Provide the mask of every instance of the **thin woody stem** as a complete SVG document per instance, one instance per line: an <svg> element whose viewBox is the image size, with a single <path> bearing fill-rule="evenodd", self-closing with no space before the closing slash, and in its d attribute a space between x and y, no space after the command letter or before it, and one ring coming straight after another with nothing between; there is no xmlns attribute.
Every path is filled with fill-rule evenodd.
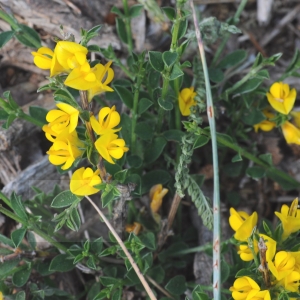
<svg viewBox="0 0 300 300"><path fill-rule="evenodd" d="M181 200L181 197L176 193L174 196L172 203L171 208L169 212L168 219L168 230L170 230L172 226L177 210Z"/></svg>
<svg viewBox="0 0 300 300"><path fill-rule="evenodd" d="M92 199L87 196L85 196L87 199L92 205L100 216L112 234L119 244L123 251L127 257L136 273L145 289L147 293L151 300L157 300L156 296L155 296L145 278L134 260L121 239L117 233L103 213L92 200Z"/></svg>
<svg viewBox="0 0 300 300"><path fill-rule="evenodd" d="M100 176L103 182L106 182L107 173L103 162L103 158L99 155L99 163L97 164L97 168L98 168L100 172ZM90 111L87 96L87 92L85 91L79 90L82 107L85 110ZM91 126L91 123L87 121L85 121L86 128L89 136L91 140L93 143L94 144L96 140L95 137L94 133Z"/></svg>

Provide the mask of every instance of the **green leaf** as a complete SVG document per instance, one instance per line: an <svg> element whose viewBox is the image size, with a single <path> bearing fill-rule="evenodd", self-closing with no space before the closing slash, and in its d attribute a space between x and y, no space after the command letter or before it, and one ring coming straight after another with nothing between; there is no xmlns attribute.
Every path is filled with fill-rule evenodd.
<svg viewBox="0 0 300 300"><path fill-rule="evenodd" d="M48 112L49 111L41 107L35 106L30 106L29 109L29 115L35 119L43 124L47 124L46 116Z"/></svg>
<svg viewBox="0 0 300 300"><path fill-rule="evenodd" d="M218 68L230 68L236 66L244 61L247 57L247 53L245 50L239 49L235 51L234 51L227 55L222 59L218 65Z"/></svg>
<svg viewBox="0 0 300 300"><path fill-rule="evenodd" d="M201 147L205 145L209 142L210 139L211 138L203 135L200 136L199 135L194 143L193 148L194 149L196 149Z"/></svg>
<svg viewBox="0 0 300 300"><path fill-rule="evenodd" d="M69 255L65 254L60 254L58 255L52 259L49 269L50 271L67 272L71 270L75 267L73 263L73 260Z"/></svg>
<svg viewBox="0 0 300 300"><path fill-rule="evenodd" d="M115 6L113 6L111 10L111 12L121 17L124 17L124 14L119 10L121 9L119 9Z"/></svg>
<svg viewBox="0 0 300 300"><path fill-rule="evenodd" d="M129 17L132 18L139 16L141 14L143 7L143 5L139 4L135 5L134 5L129 8Z"/></svg>
<svg viewBox="0 0 300 300"><path fill-rule="evenodd" d="M98 238L91 242L91 249L94 253L98 254L102 251L103 247L103 238L101 237L99 238Z"/></svg>
<svg viewBox="0 0 300 300"><path fill-rule="evenodd" d="M128 175L128 169L123 169L125 170L122 170L114 174L114 179L120 183L124 183Z"/></svg>
<svg viewBox="0 0 300 300"><path fill-rule="evenodd" d="M158 159L158 158L161 154L162 153L164 148L167 143L166 139L162 137L155 137L153 141L150 148L149 146L145 151L145 155L144 159L147 164L151 163Z"/></svg>
<svg viewBox="0 0 300 300"><path fill-rule="evenodd" d="M148 110L153 104L154 103L150 100L146 98L141 98L138 103L138 114L140 115Z"/></svg>
<svg viewBox="0 0 300 300"><path fill-rule="evenodd" d="M263 154L259 155L259 158L265 162L269 164L269 166L273 166L273 163L272 154L268 153Z"/></svg>
<svg viewBox="0 0 300 300"><path fill-rule="evenodd" d="M159 72L162 72L164 69L164 64L162 56L162 53L157 51L149 51L149 57L150 63L153 68L154 69Z"/></svg>
<svg viewBox="0 0 300 300"><path fill-rule="evenodd" d="M87 46L88 52L101 52L101 48L97 45L89 45Z"/></svg>
<svg viewBox="0 0 300 300"><path fill-rule="evenodd" d="M5 129L8 129L12 123L17 117L16 115L12 114L10 114L7 119L6 123L2 125L4 126L1 126Z"/></svg>
<svg viewBox="0 0 300 300"><path fill-rule="evenodd" d="M154 251L156 248L156 240L155 236L153 232L148 232L140 236L139 237L139 238L144 246L145 246L149 249Z"/></svg>
<svg viewBox="0 0 300 300"><path fill-rule="evenodd" d="M253 276L253 271L252 271L249 269L241 269L236 273L235 277L237 278L241 277L246 276L250 277Z"/></svg>
<svg viewBox="0 0 300 300"><path fill-rule="evenodd" d="M21 228L16 230L11 233L11 239L13 242L16 248L20 245L25 235L26 231L26 229L25 228Z"/></svg>
<svg viewBox="0 0 300 300"><path fill-rule="evenodd" d="M9 116L9 114L5 111L2 109L0 109L0 120L7 120L7 119Z"/></svg>
<svg viewBox="0 0 300 300"><path fill-rule="evenodd" d="M78 231L81 225L81 220L79 214L77 210L77 208L73 208L71 212L69 218L70 216L69 223L68 220L66 224L71 230L75 231ZM70 225L72 226L69 226Z"/></svg>
<svg viewBox="0 0 300 300"><path fill-rule="evenodd" d="M25 300L26 299L26 295L24 291L21 291L17 293L15 300Z"/></svg>
<svg viewBox="0 0 300 300"><path fill-rule="evenodd" d="M149 271L148 269L147 275L154 280L159 284L163 282L165 277L165 272L164 268L160 265L156 265L158 266L152 267Z"/></svg>
<svg viewBox="0 0 300 300"><path fill-rule="evenodd" d="M120 18L116 18L116 27L118 35L122 42L125 42L123 43L128 44L128 38L126 30L126 27L124 21Z"/></svg>
<svg viewBox="0 0 300 300"><path fill-rule="evenodd" d="M212 82L217 83L222 82L224 79L224 74L221 69L217 68L210 68L208 69L209 77L209 78Z"/></svg>
<svg viewBox="0 0 300 300"><path fill-rule="evenodd" d="M14 247L14 242L13 244L12 240L1 234L0 235L0 242L11 247Z"/></svg>
<svg viewBox="0 0 300 300"><path fill-rule="evenodd" d="M178 57L178 54L176 52L166 51L162 54L162 58L164 62L164 63L168 68L172 66L176 61Z"/></svg>
<svg viewBox="0 0 300 300"><path fill-rule="evenodd" d="M17 31L15 32L15 36L19 41L20 42L26 46L33 48L37 48L37 44L39 44L38 48L39 47L41 47L41 41L38 33L33 29L23 24L18 24L18 25L21 30L22 31ZM35 43L32 42L28 40L27 36L30 36L30 38L35 40Z"/></svg>
<svg viewBox="0 0 300 300"><path fill-rule="evenodd" d="M0 33L0 49L11 39L12 39L14 35L14 31L8 31Z"/></svg>
<svg viewBox="0 0 300 300"><path fill-rule="evenodd" d="M12 209L13 209L17 216L18 216L23 220L27 221L28 219L28 217L24 206L22 200L21 196L17 196L15 192L13 192L13 193L10 200L11 200Z"/></svg>
<svg viewBox="0 0 300 300"><path fill-rule="evenodd" d="M247 167L246 173L248 176L254 179L258 179L263 178L266 174L265 170L263 168L256 166L248 168Z"/></svg>
<svg viewBox="0 0 300 300"><path fill-rule="evenodd" d="M166 284L165 289L171 293L172 294L176 295L180 295L184 293L186 289L185 277L181 275L178 275L174 277Z"/></svg>
<svg viewBox="0 0 300 300"><path fill-rule="evenodd" d="M122 289L121 288L117 288L119 289L114 290L111 297L111 300L121 300L122 293Z"/></svg>
<svg viewBox="0 0 300 300"><path fill-rule="evenodd" d="M12 279L13 284L18 287L20 287L24 285L28 280L30 276L31 272L31 268L28 268L21 270L13 274Z"/></svg>
<svg viewBox="0 0 300 300"><path fill-rule="evenodd" d="M267 223L263 220L263 227L266 233L269 237L272 237L273 236L272 232L269 227Z"/></svg>
<svg viewBox="0 0 300 300"><path fill-rule="evenodd" d="M224 165L223 170L229 177L236 177L240 175L243 167L243 161L239 162L231 163Z"/></svg>
<svg viewBox="0 0 300 300"><path fill-rule="evenodd" d="M230 274L230 267L227 262L226 262L223 257L223 259L221 261L221 281L222 283L226 282Z"/></svg>
<svg viewBox="0 0 300 300"><path fill-rule="evenodd" d="M14 259L16 260L7 261L3 261L5 262L1 263L0 273L0 277L4 276L5 275L15 268L19 263L21 261L18 259Z"/></svg>
<svg viewBox="0 0 300 300"><path fill-rule="evenodd" d="M157 70L151 69L148 76L148 82L149 86L153 89L157 88L159 85L159 80L161 76L160 72L155 71Z"/></svg>
<svg viewBox="0 0 300 300"><path fill-rule="evenodd" d="M181 143L182 138L184 135L184 133L182 131L174 129L173 129L166 131L162 133L163 137L167 139L167 141L174 141L180 143Z"/></svg>
<svg viewBox="0 0 300 300"><path fill-rule="evenodd" d="M234 162L242 161L243 159L241 155L239 154L241 153L237 153L232 159L231 162L235 163Z"/></svg>
<svg viewBox="0 0 300 300"><path fill-rule="evenodd" d="M27 240L31 248L34 250L36 249L36 240L34 235L32 231L27 231Z"/></svg>
<svg viewBox="0 0 300 300"><path fill-rule="evenodd" d="M176 17L176 13L174 8L170 7L163 7L161 8L162 10L168 18L169 20L173 21Z"/></svg>
<svg viewBox="0 0 300 300"><path fill-rule="evenodd" d="M154 132L153 126L151 126L146 122L141 122L137 123L135 130L136 135L142 139L144 140L148 140L152 139Z"/></svg>
<svg viewBox="0 0 300 300"><path fill-rule="evenodd" d="M94 270L98 269L97 268L96 263L95 265L95 260L93 256L90 256L87 261L86 263L88 267Z"/></svg>
<svg viewBox="0 0 300 300"><path fill-rule="evenodd" d="M115 85L113 85L114 90L117 92L121 100L128 108L133 109L133 96L132 92L131 92L126 88L121 86Z"/></svg>
<svg viewBox="0 0 300 300"><path fill-rule="evenodd" d="M57 208L61 208L69 206L75 202L80 197L78 197L75 195L69 190L65 190L56 196L53 200L51 204L51 207Z"/></svg>
<svg viewBox="0 0 300 300"><path fill-rule="evenodd" d="M161 184L163 185L170 181L172 177L171 176L167 171L163 170L153 170L142 176L142 188L141 193L144 194L148 192L152 186L156 185L157 184Z"/></svg>
<svg viewBox="0 0 300 300"><path fill-rule="evenodd" d="M138 168L142 165L143 161L141 157L137 155L128 155L126 159L127 159L127 163L128 163L130 167L134 168Z"/></svg>
<svg viewBox="0 0 300 300"><path fill-rule="evenodd" d="M55 91L54 95L53 93L54 99L57 102L61 102L66 103L72 105L74 100L70 95L69 93L63 90L59 89L60 90Z"/></svg>
<svg viewBox="0 0 300 300"><path fill-rule="evenodd" d="M279 183L284 190L288 190L297 189L300 187L300 183L294 179L288 176L286 173L282 172L275 168L269 168L266 172L267 177ZM279 173L281 173L282 174L280 177ZM283 173L285 176L283 177Z"/></svg>
<svg viewBox="0 0 300 300"><path fill-rule="evenodd" d="M297 48L292 59L289 65L286 69L284 73L288 73L294 70L294 69L298 69L300 66L300 53L298 49Z"/></svg>
<svg viewBox="0 0 300 300"><path fill-rule="evenodd" d="M99 278L101 283L103 284L101 285L108 286L112 286L117 285L119 284L121 280L119 279L118 279L111 277L102 276Z"/></svg>
<svg viewBox="0 0 300 300"><path fill-rule="evenodd" d="M257 72L255 76L256 78L261 79L268 79L270 78L268 70L261 70Z"/></svg>
<svg viewBox="0 0 300 300"><path fill-rule="evenodd" d="M245 94L250 92L256 89L260 86L263 81L262 79L253 78L251 79L250 79L244 83L233 92L236 94Z"/></svg>
<svg viewBox="0 0 300 300"><path fill-rule="evenodd" d="M185 20L181 21L179 26L177 40L180 40L185 34L187 29L188 23L187 19L183 19Z"/></svg>
<svg viewBox="0 0 300 300"><path fill-rule="evenodd" d="M159 96L158 101L159 106L165 110L172 110L173 108L173 103L168 100L169 99L163 99L161 96L160 98Z"/></svg>
<svg viewBox="0 0 300 300"><path fill-rule="evenodd" d="M247 114L244 114L242 120L243 120L245 124L252 126L261 122L266 119L265 115L259 110L255 109L250 110Z"/></svg>
<svg viewBox="0 0 300 300"><path fill-rule="evenodd" d="M177 62L173 67L170 75L170 79L171 81L184 75L184 74L179 65L178 64Z"/></svg>

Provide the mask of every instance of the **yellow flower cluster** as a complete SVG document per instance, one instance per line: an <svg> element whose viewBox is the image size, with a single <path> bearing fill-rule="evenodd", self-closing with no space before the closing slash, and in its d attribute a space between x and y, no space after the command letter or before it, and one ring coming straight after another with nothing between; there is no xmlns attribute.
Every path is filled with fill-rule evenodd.
<svg viewBox="0 0 300 300"><path fill-rule="evenodd" d="M110 66L112 62L111 61L104 65L99 63L91 68L87 60L86 56L88 52L87 48L77 43L69 41L59 41L53 51L46 47L42 47L37 50L37 52L31 52L34 57L34 62L36 66L42 69L50 69L50 77L58 75L66 72L68 75L64 83L67 86L79 90L86 90L88 95L88 100L91 101L94 96L107 91L114 91L108 85L112 80L114 76L114 71Z"/></svg>
<svg viewBox="0 0 300 300"><path fill-rule="evenodd" d="M289 85L282 82L275 82L270 88L270 90L267 94L267 98L272 108L281 114L292 116L294 124L288 121L286 121L280 125L285 139L288 144L296 144L300 145L300 113L291 111L294 105L296 99L297 93L295 89L290 89ZM271 120L276 116L267 110L263 110L264 115L266 116L266 120L254 125L255 133L260 129L263 131L270 131L277 125Z"/></svg>
<svg viewBox="0 0 300 300"><path fill-rule="evenodd" d="M194 99L195 95L196 97L196 92L194 92L194 87L189 87L191 88L185 88L179 93L178 100L180 111L183 116L189 116L191 112L190 109L191 107L196 105L196 101Z"/></svg>
<svg viewBox="0 0 300 300"><path fill-rule="evenodd" d="M277 242L268 236L263 234L259 234L264 240L267 247L266 260L271 276L271 282L272 286L280 286L290 292L299 292L300 284L300 251L294 252L282 251L276 252ZM256 239L253 241L252 250L245 243L255 230L257 222L257 213L255 212L250 216L246 212L242 211L237 212L233 207L230 211L229 223L231 227L235 232L234 238L242 243L238 249L238 253L243 261L250 261L254 259L253 252L257 254L259 250ZM271 299L269 291L265 290L261 291L259 286L254 280L247 276L243 276L235 280L234 285L230 288L233 299ZM290 207L283 205L280 212L275 212L276 216L280 219L283 233L281 239L283 241L287 239L291 234L300 230L300 211L298 208L298 197L292 203Z"/></svg>

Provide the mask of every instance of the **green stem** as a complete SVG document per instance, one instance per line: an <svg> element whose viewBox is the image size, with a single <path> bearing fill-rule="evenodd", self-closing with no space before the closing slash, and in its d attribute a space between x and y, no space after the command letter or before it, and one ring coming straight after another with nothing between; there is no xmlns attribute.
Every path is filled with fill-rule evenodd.
<svg viewBox="0 0 300 300"><path fill-rule="evenodd" d="M160 133L162 127L164 116L165 110L160 106L159 105L158 115L158 119L156 129L156 133ZM164 100L167 94L169 85L169 74L171 73L167 73L166 76L163 76L163 81L162 94L161 96L163 100Z"/></svg>
<svg viewBox="0 0 300 300"><path fill-rule="evenodd" d="M127 0L123 0L123 4L125 17L125 26L127 35L127 39L129 52L132 52L133 50L133 45L131 29L131 19L129 13L128 4Z"/></svg>
<svg viewBox="0 0 300 300"><path fill-rule="evenodd" d="M23 112L19 113L18 112L18 117L27 121L41 128L45 125L45 124L32 117L31 116L26 114Z"/></svg>
<svg viewBox="0 0 300 300"><path fill-rule="evenodd" d="M212 147L213 166L214 182L213 209L213 218L214 222L213 231L213 291L214 299L221 299L221 250L220 246L221 242L220 223L220 196L219 179L218 156L217 144L216 131L216 127L214 115L214 108L212 98L210 83L204 48L203 42L199 28L196 14L193 2L193 0L191 0L190 3L192 10L193 17L197 41L201 59L204 74L206 94L207 98L207 112L210 128Z"/></svg>
<svg viewBox="0 0 300 300"><path fill-rule="evenodd" d="M137 75L137 81L134 87L135 88L133 102L132 117L131 136L131 148L132 154L135 154L136 150L136 135L135 131L138 117L138 113L137 112L138 108L138 104L140 89L142 82L144 74L143 69L143 65L144 57L142 54L142 57L139 62L139 71Z"/></svg>
<svg viewBox="0 0 300 300"><path fill-rule="evenodd" d="M218 60L226 45L228 41L231 34L228 31L224 36L224 37L221 43L216 52L212 62L212 66L215 66ZM241 14L244 9L245 5L246 5L248 0L242 0L240 3L238 8L233 18L233 21L231 25L235 25L239 22L239 18Z"/></svg>
<svg viewBox="0 0 300 300"><path fill-rule="evenodd" d="M202 289L206 291L211 291L214 289L212 288L214 287L201 285L194 283L190 282L192 283L187 283L187 286L191 288L196 288L194 287L200 286L201 288ZM232 292L227 289L221 289L221 292L225 294L232 294Z"/></svg>
<svg viewBox="0 0 300 300"><path fill-rule="evenodd" d="M175 103L175 128L180 131L181 131L181 116L179 106L179 102ZM179 97L179 80L177 79L176 78L174 84L176 99L180 98ZM178 144L176 144L176 161L178 164L181 153L181 146Z"/></svg>
<svg viewBox="0 0 300 300"><path fill-rule="evenodd" d="M257 256L254 249L254 241L250 236L247 240L248 244L248 246L253 256L254 261L256 266L256 268L258 268L260 264L258 260Z"/></svg>
<svg viewBox="0 0 300 300"><path fill-rule="evenodd" d="M0 199L2 199L6 205L10 207L11 209L12 207L12 206L9 198L0 191Z"/></svg>
<svg viewBox="0 0 300 300"><path fill-rule="evenodd" d="M23 219L19 217L14 213L6 209L0 205L0 212L19 223L23 224L26 228L28 225L28 223Z"/></svg>

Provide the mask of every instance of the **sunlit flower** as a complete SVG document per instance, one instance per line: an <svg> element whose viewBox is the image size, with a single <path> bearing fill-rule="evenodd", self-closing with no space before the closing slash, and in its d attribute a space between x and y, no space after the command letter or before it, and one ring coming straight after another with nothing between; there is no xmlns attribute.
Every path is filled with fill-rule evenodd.
<svg viewBox="0 0 300 300"><path fill-rule="evenodd" d="M234 238L240 241L247 241L248 238L251 234L253 230L257 223L258 217L257 212L254 212L250 217L246 212L242 211L237 212L234 208L230 208L230 212L229 223L232 229L236 232L234 236Z"/></svg>
<svg viewBox="0 0 300 300"><path fill-rule="evenodd" d="M73 69L66 79L64 83L65 85L73 88L79 90L88 90L88 96L89 102L94 95L101 93L105 91L114 91L106 84L110 83L113 78L114 74L113 70L106 66L112 62L110 62L105 66L98 64L95 67L91 68L87 62L80 67ZM102 83L104 76L107 76L104 82Z"/></svg>
<svg viewBox="0 0 300 300"><path fill-rule="evenodd" d="M106 107L102 108L99 112L99 121L93 116L91 116L90 120L92 128L97 134L98 135L103 135L106 133L110 133L108 132L114 133L120 130L122 128L114 129L112 128L116 127L120 122L120 116L118 112L117 113L116 108L114 105L112 108Z"/></svg>
<svg viewBox="0 0 300 300"><path fill-rule="evenodd" d="M99 184L102 182L100 176L99 177L99 172L98 168L95 172L90 168L86 168L82 167L74 172L71 179L70 184L70 189L73 194L81 196L90 195L97 193L101 189L94 188L94 186Z"/></svg>
<svg viewBox="0 0 300 300"><path fill-rule="evenodd" d="M95 146L100 155L107 161L112 164L116 164L115 163L112 158L116 159L120 159L124 154L126 152L130 149L129 148L125 146L125 142L124 139L119 139L117 135L112 133L107 133L107 134L100 136L95 143Z"/></svg>
<svg viewBox="0 0 300 300"><path fill-rule="evenodd" d="M232 298L236 300L271 300L270 294L269 291L265 290L261 291L259 286L254 280L247 276L242 276L244 277L237 278L234 282L233 286L229 288L232 293Z"/></svg>
<svg viewBox="0 0 300 300"><path fill-rule="evenodd" d="M287 239L290 234L296 232L300 229L300 211L298 208L297 210L298 204L298 198L297 198L295 199L294 199L290 207L284 204L281 208L281 212L275 212L275 215L281 220L283 231L282 240L283 240Z"/></svg>
<svg viewBox="0 0 300 300"><path fill-rule="evenodd" d="M142 227L142 225L140 223L136 222L132 223L134 224L127 224L125 227L125 231L129 233L133 232L136 235L138 235Z"/></svg>
<svg viewBox="0 0 300 300"><path fill-rule="evenodd" d="M182 115L185 116L189 116L191 112L190 113L190 109L191 107L196 105L196 101L194 99L195 95L196 97L196 92L194 92L194 87L189 87L191 88L184 88L179 94L178 100L179 102L179 107Z"/></svg>
<svg viewBox="0 0 300 300"><path fill-rule="evenodd" d="M299 129L291 123L288 121L286 121L282 126L281 124L282 131L286 141L289 144L296 144L300 145L300 129Z"/></svg>
<svg viewBox="0 0 300 300"><path fill-rule="evenodd" d="M150 199L150 206L151 210L153 213L157 213L160 208L162 204L163 197L168 193L168 189L164 188L163 188L162 184L158 184L156 185L155 185L151 188L149 193Z"/></svg>
<svg viewBox="0 0 300 300"><path fill-rule="evenodd" d="M284 286L286 290L293 292L297 292L299 291L300 281L300 273L296 271L292 271L292 272L280 281L280 283Z"/></svg>
<svg viewBox="0 0 300 300"><path fill-rule="evenodd" d="M266 256L266 261L268 262L272 260L275 254L276 250L276 241L266 235L262 234L259 234L259 236L263 238L267 247ZM254 259L252 252L249 247L248 245L239 245L239 248L238 253L243 261L250 261ZM258 246L258 242L255 238L253 242L254 252L257 254L259 251Z"/></svg>
<svg viewBox="0 0 300 300"><path fill-rule="evenodd" d="M290 252L291 254L295 259L295 265L294 270L300 273L300 251L295 251L297 252Z"/></svg>
<svg viewBox="0 0 300 300"><path fill-rule="evenodd" d="M50 71L50 75L51 77L59 74L65 72L65 71L64 67L59 64L53 51L49 48L45 47L40 47L37 52L31 52L31 53L34 57L34 61L35 65L41 69L49 69Z"/></svg>
<svg viewBox="0 0 300 300"><path fill-rule="evenodd" d="M88 90L88 101L90 102L94 96L98 95L104 92L110 92L115 91L110 87L107 85L113 80L114 76L114 72L112 68L109 68L113 61L109 61L105 66L101 64L97 64L93 69L98 85L96 85Z"/></svg>
<svg viewBox="0 0 300 300"><path fill-rule="evenodd" d="M66 70L73 70L73 69L84 65L87 63L86 56L88 52L87 48L77 43L69 41L59 41L56 45L54 52L59 63Z"/></svg>
<svg viewBox="0 0 300 300"><path fill-rule="evenodd" d="M281 252L276 253L275 257L274 262L270 261L268 262L268 266L271 272L278 281L279 281L284 278L290 274L291 274L294 269L295 263L295 259L291 254L290 252L283 251L279 251Z"/></svg>
<svg viewBox="0 0 300 300"><path fill-rule="evenodd" d="M267 110L262 110L263 114L265 115L267 119L259 123L254 125L253 127L254 127L255 132L258 132L259 129L263 131L270 131L277 125L273 122L268 120L274 118L275 115L271 113Z"/></svg>
<svg viewBox="0 0 300 300"><path fill-rule="evenodd" d="M297 93L295 89L290 90L290 86L289 85L282 82L275 82L271 87L269 92L267 93L267 97L270 104L275 110L281 113L286 115L290 112L294 105Z"/></svg>
<svg viewBox="0 0 300 300"><path fill-rule="evenodd" d="M59 103L55 105L61 110L51 110L47 113L46 118L46 120L50 123L48 124L43 126L43 130L46 134L47 139L51 141L53 141L52 135L56 136L66 129L67 127L69 133L73 132L76 128L78 121L79 111L70 105L65 103Z"/></svg>

